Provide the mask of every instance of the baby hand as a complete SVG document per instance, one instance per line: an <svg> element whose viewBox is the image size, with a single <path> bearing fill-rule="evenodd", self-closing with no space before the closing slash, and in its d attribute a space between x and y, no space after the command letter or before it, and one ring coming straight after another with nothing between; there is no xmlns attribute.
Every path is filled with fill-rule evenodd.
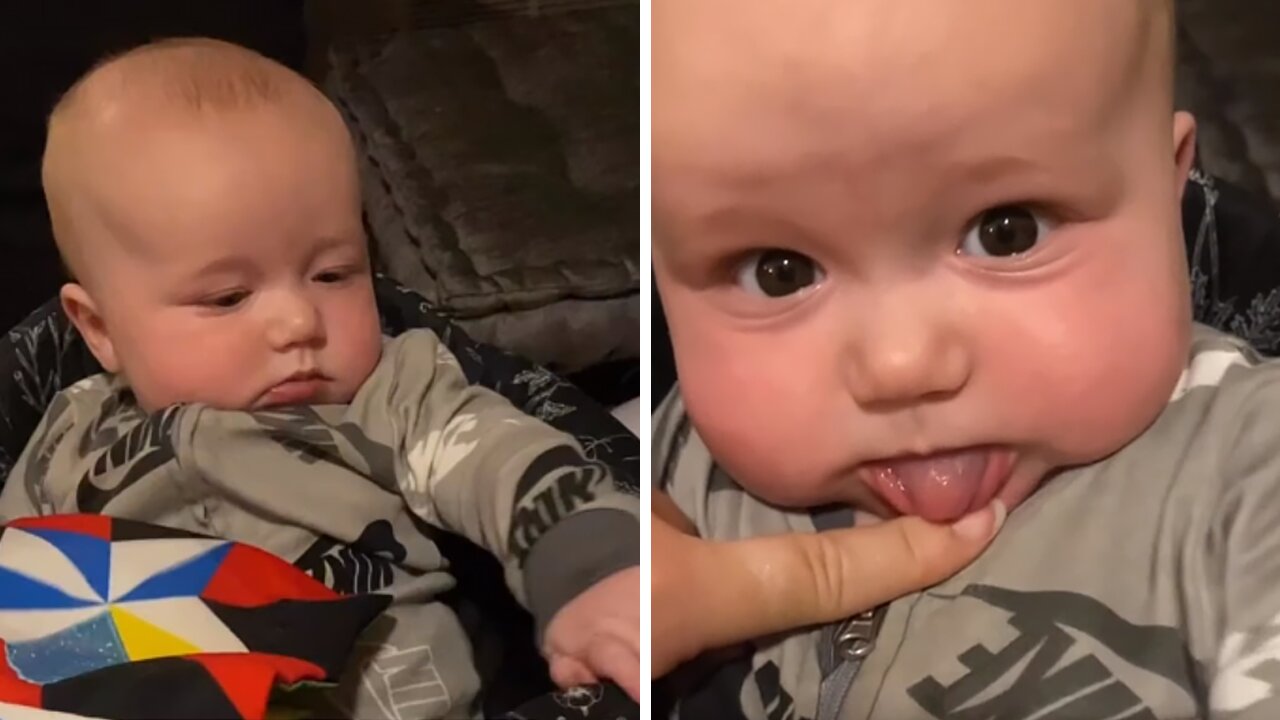
<svg viewBox="0 0 1280 720"><path fill-rule="evenodd" d="M594 683L603 678L611 679L639 703L640 688L639 640L640 630L640 568L636 566L615 573L598 582L561 608L553 618L545 634L543 651L548 660L553 681L563 688Z"/></svg>

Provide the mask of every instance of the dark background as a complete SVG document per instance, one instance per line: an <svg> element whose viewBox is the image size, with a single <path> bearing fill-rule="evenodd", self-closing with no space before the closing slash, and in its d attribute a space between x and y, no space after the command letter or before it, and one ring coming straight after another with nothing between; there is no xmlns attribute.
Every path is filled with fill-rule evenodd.
<svg viewBox="0 0 1280 720"><path fill-rule="evenodd" d="M43 149L45 118L60 94L99 58L160 37L180 35L216 36L251 47L296 69L304 70L309 56L303 0L220 0L216 2L177 2L126 0L96 3L43 0L35 3L9 2L0 13L0 87L5 89L0 105L0 328L8 328L55 294L63 278L52 239L40 184L40 160Z"/></svg>

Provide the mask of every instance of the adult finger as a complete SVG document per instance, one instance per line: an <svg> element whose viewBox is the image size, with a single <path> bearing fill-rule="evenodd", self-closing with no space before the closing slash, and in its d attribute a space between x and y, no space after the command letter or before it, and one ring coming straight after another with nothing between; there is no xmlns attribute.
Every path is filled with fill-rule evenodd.
<svg viewBox="0 0 1280 720"><path fill-rule="evenodd" d="M998 501L991 506L970 515L952 525L936 525L915 517L900 518L871 526L809 534L785 535L714 544L709 553L719 569L713 597L706 599L719 610L706 613L700 639L708 643L705 647L720 647L750 638L844 618L942 581L974 560L994 537L1005 519L1004 506Z"/></svg>

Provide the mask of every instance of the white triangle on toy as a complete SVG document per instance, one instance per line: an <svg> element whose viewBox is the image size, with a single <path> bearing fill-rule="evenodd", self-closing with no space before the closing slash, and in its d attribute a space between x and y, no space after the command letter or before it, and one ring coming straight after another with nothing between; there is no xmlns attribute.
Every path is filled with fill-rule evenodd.
<svg viewBox="0 0 1280 720"><path fill-rule="evenodd" d="M227 541L213 538L160 538L156 539L117 541L111 544L111 569L108 599L113 600L124 596L145 581L220 546L225 545Z"/></svg>
<svg viewBox="0 0 1280 720"><path fill-rule="evenodd" d="M65 554L50 542L36 535L18 528L9 527L0 538L0 566L55 588L69 596L91 602L100 602L104 600L92 588L81 572Z"/></svg>
<svg viewBox="0 0 1280 720"><path fill-rule="evenodd" d="M206 652L214 653L229 652L248 652L243 643L199 598L193 597L167 598L116 603L116 606Z"/></svg>
<svg viewBox="0 0 1280 720"><path fill-rule="evenodd" d="M7 644L19 643L42 638L83 622L103 613L106 609L106 605L69 609L0 610L0 638Z"/></svg>

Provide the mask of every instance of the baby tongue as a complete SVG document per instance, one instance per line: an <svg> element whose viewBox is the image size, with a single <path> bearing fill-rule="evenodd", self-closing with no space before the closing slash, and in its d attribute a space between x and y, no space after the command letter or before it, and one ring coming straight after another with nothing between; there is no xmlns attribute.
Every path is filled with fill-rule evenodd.
<svg viewBox="0 0 1280 720"><path fill-rule="evenodd" d="M982 481L988 464L989 450L973 449L867 464L866 468L880 493L902 513L919 516L932 522L950 522L958 519L974 508L976 498L982 491Z"/></svg>

